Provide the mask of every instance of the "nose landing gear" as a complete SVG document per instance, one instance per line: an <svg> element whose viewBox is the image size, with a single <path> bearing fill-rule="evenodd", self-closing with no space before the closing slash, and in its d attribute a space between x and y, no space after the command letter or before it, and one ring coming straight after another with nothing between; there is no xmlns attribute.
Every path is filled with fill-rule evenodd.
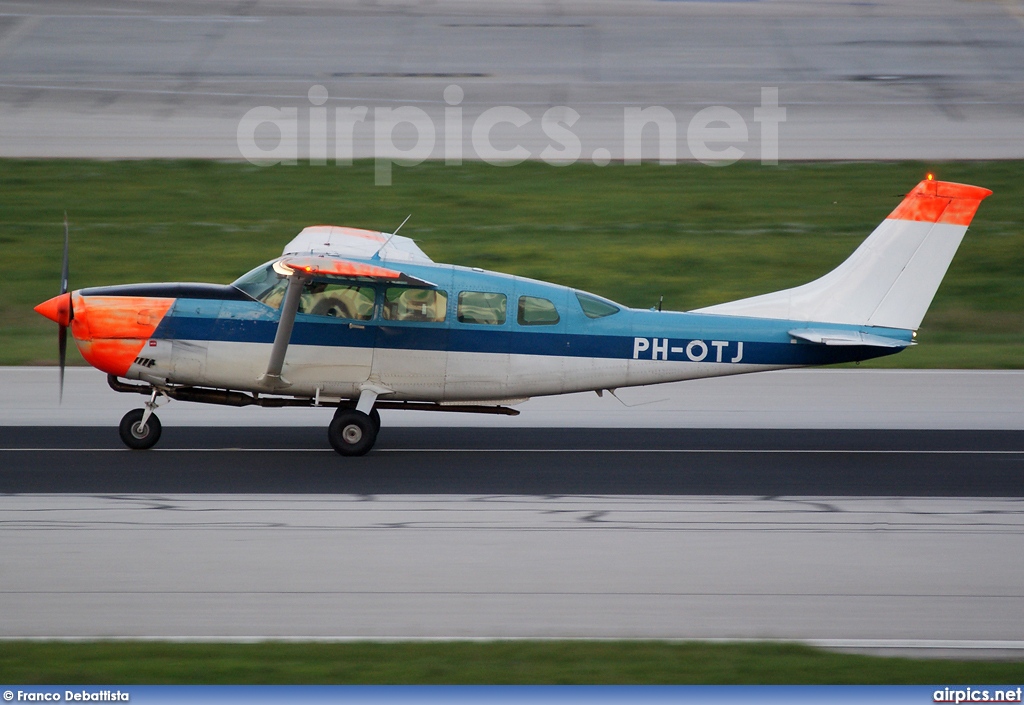
<svg viewBox="0 0 1024 705"><path fill-rule="evenodd" d="M162 426L158 417L153 413L157 406L156 402L158 391L154 389L151 396L144 409L135 409L126 413L119 424L119 434L121 439L126 446L134 450L143 450L151 448L158 442L162 431Z"/></svg>

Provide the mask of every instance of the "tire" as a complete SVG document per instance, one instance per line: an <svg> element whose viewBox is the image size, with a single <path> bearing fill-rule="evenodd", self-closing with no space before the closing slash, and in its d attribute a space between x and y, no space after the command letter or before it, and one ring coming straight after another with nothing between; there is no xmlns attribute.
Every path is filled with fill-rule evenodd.
<svg viewBox="0 0 1024 705"><path fill-rule="evenodd" d="M140 429L139 425L144 415L144 409L134 409L125 414L119 425L119 435L126 446L134 450L145 450L153 447L159 440L162 430L161 422L155 414L151 414L145 427Z"/></svg>
<svg viewBox="0 0 1024 705"><path fill-rule="evenodd" d="M381 418L379 412L375 406L368 415L374 425L377 433L379 433L381 426ZM344 411L351 411L355 410L355 406L346 406L344 407L339 407L338 411L336 411L336 415Z"/></svg>
<svg viewBox="0 0 1024 705"><path fill-rule="evenodd" d="M339 409L328 428L328 439L334 449L340 454L346 456L360 456L366 454L374 445L377 435L377 428L370 416L353 409Z"/></svg>

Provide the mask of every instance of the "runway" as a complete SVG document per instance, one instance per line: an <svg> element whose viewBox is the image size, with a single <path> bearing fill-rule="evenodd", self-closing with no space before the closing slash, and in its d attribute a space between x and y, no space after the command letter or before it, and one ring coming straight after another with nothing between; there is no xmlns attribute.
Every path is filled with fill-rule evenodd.
<svg viewBox="0 0 1024 705"><path fill-rule="evenodd" d="M621 401L589 394L530 400L515 418L387 411L377 448L364 458L341 458L330 449L324 433L331 409L230 409L174 403L160 410L165 432L158 448L143 453L122 449L115 423L142 398L113 393L94 369L69 369L63 404L57 405L53 368L4 368L0 370L0 587L0 637L78 637L249 639L571 638L784 639L873 651L1019 658L1024 652L1024 408L1024 372L804 370L620 390Z"/></svg>
<svg viewBox="0 0 1024 705"><path fill-rule="evenodd" d="M746 159L861 159L1003 159L1024 157L1024 9L1020 2L957 2L950 0L691 2L576 0L500 3L477 0L196 2L167 0L129 4L90 2L0 2L0 157L185 157L241 159L239 127L251 109L295 110L295 157L330 162L356 157L506 158L516 146L530 157L601 163L631 156L625 110L656 107L673 122L672 139L662 139L651 125L641 139L643 160L700 158L700 140L721 160L730 147ZM421 144L410 124L397 129L392 142L385 112L397 108L422 110L435 139ZM488 109L509 106L491 133L493 150L482 149L473 129ZM277 128L269 124L251 137L263 152L279 147ZM336 111L362 108L369 116L350 124L344 114L336 130ZM312 108L327 110L325 138L313 127ZM698 113L708 108L719 120L708 133ZM461 123L445 123L452 107L460 111ZM778 121L777 151L772 145L773 120Z"/></svg>
<svg viewBox="0 0 1024 705"><path fill-rule="evenodd" d="M145 452L127 451L118 439L116 429L32 427L0 427L0 493L160 493L404 495L408 494L565 496L712 495L798 496L1020 497L1024 474L1024 431L853 431L700 429L626 429L619 433L590 429L384 427L376 448L365 458L341 458L330 448L323 428L169 427L157 449Z"/></svg>
<svg viewBox="0 0 1024 705"><path fill-rule="evenodd" d="M1018 499L949 500L941 499L600 496L544 497L496 495L371 495L46 494L5 496L2 503L0 598L4 606L2 637L289 638L731 638L839 640L855 645L1004 649L1020 658L1024 605L1022 500Z"/></svg>
<svg viewBox="0 0 1024 705"><path fill-rule="evenodd" d="M907 652L1020 657L1024 649L1024 499L1019 498L1024 456L1023 432L724 430L639 430L617 435L598 429L393 428L367 458L343 459L328 449L321 429L169 428L161 451L121 451L114 431L94 428L0 428L0 534L2 619L0 637L263 638L544 638L793 639L835 647Z"/></svg>

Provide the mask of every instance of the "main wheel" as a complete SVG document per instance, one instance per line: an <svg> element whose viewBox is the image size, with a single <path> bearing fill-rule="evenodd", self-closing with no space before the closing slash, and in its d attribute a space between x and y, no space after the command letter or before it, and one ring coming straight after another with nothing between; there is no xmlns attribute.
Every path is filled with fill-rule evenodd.
<svg viewBox="0 0 1024 705"><path fill-rule="evenodd" d="M353 409L339 409L328 428L328 438L333 448L339 453L346 456L360 456L366 454L373 446L375 442L378 428L369 415L363 413Z"/></svg>
<svg viewBox="0 0 1024 705"><path fill-rule="evenodd" d="M132 449L141 450L152 448L159 440L162 430L161 422L155 414L150 414L145 426L140 425L144 414L144 409L135 409L126 413L119 424L119 435L126 446Z"/></svg>
<svg viewBox="0 0 1024 705"><path fill-rule="evenodd" d="M381 426L381 419L380 414L376 407L373 407L369 413L369 417L372 422L377 433L379 433ZM348 406L344 407L341 407L336 411L336 415L344 411L351 411L355 410L355 406Z"/></svg>

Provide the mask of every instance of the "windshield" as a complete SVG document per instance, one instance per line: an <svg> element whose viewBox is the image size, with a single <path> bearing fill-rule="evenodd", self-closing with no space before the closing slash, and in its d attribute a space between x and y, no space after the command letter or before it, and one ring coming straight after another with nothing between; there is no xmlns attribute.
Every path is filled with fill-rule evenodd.
<svg viewBox="0 0 1024 705"><path fill-rule="evenodd" d="M268 263L257 267L234 282L232 286L242 291L254 299L275 308L279 308L284 296L287 286L287 278L279 274L274 270L273 263Z"/></svg>

